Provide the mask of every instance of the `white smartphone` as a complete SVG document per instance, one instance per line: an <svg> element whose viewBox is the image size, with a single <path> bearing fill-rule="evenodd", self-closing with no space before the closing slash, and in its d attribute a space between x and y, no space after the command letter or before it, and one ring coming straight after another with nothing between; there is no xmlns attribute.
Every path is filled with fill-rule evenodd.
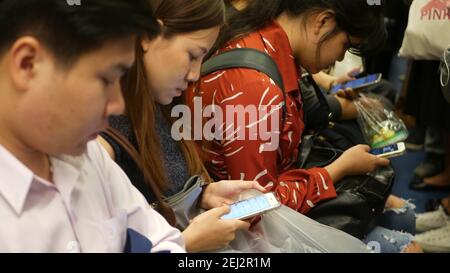
<svg viewBox="0 0 450 273"><path fill-rule="evenodd" d="M358 91L362 89L363 88L376 84L380 82L382 77L382 74L373 74L368 76L364 77L351 81L348 82L344 84L338 84L334 86L333 87L330 91L331 94L337 93L340 89L344 90L348 88L350 88L356 91Z"/></svg>
<svg viewBox="0 0 450 273"><path fill-rule="evenodd" d="M383 158L389 158L403 155L406 151L406 148L405 143L401 142L399 143L393 144L385 147L373 149L370 152L370 153Z"/></svg>
<svg viewBox="0 0 450 273"><path fill-rule="evenodd" d="M266 193L266 194L255 197L232 204L230 213L227 214L221 217L223 219L232 219L245 220L264 213L280 206L281 205L273 193Z"/></svg>

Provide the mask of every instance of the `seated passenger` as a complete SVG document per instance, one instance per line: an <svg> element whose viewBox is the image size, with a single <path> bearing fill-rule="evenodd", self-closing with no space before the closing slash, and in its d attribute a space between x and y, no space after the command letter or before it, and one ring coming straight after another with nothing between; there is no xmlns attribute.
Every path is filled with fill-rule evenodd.
<svg viewBox="0 0 450 273"><path fill-rule="evenodd" d="M99 0L84 1L80 6L69 6L64 0L32 1L1 0L0 5L0 213L3 225L0 231L0 252L184 252L184 242L179 231L171 227L159 214L149 207L144 197L132 185L127 177L95 140L98 134L107 127L109 117L123 112L124 104L119 85L119 78L134 62L134 47L136 36L145 33L150 36L158 33L159 28L147 4L142 1L114 0L103 1Z"/></svg>
<svg viewBox="0 0 450 273"><path fill-rule="evenodd" d="M221 70L201 78L198 85L194 85L187 91L187 100L194 112L194 97L202 97L200 110L209 105L221 108L225 117L227 107L267 106L267 115L260 116L258 120L240 119L234 115L234 126L230 129L223 126L223 139L203 140L201 147L205 152L206 165L210 173L218 179L255 179L268 190L275 192L285 205L305 214L318 204L337 197L334 185L346 176L365 174L381 166L390 165L388 160L379 158L369 153L370 146L358 145L348 150L335 161L324 168L300 169L293 167L298 160L299 148L305 126L303 116L303 103L298 84L301 66L313 75L342 59L347 50L360 53L370 51L382 45L385 37L385 30L380 7L368 6L366 0L299 0L293 1L277 0L271 1L253 0L239 12L232 12L228 19L230 23L223 28L215 47L216 54L237 48L253 48L269 54L276 63L282 75L286 93L286 99L280 88L266 75L255 70L244 68ZM411 246L412 236L379 227L375 232L377 236L367 236L368 240L394 236L399 243L393 246L388 242L384 242L382 250L386 252L400 252ZM404 207L410 213L401 215L413 225L414 217L411 205L392 196L387 204L388 208ZM257 138L249 139L252 129L262 122L266 122L268 130L273 137L269 140L264 140L262 134L256 133ZM248 137L244 140L236 136L239 132ZM216 120L216 124L223 124L222 120Z"/></svg>

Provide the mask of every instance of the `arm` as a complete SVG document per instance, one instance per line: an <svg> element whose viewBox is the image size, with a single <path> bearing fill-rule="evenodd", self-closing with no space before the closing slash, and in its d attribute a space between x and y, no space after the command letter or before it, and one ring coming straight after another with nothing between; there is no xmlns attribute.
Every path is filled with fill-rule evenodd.
<svg viewBox="0 0 450 273"><path fill-rule="evenodd" d="M202 208L206 210L219 207L226 205L230 205L234 203L242 192L253 189L262 192L267 191L256 181L227 180L213 183L211 183L205 186L199 203Z"/></svg>
<svg viewBox="0 0 450 273"><path fill-rule="evenodd" d="M326 73L321 71L321 72L318 73L313 75L312 76L314 80L320 88L326 91L329 91L337 82L337 78Z"/></svg>
<svg viewBox="0 0 450 273"><path fill-rule="evenodd" d="M247 140L234 139L223 142L222 147L225 158L228 175L233 179L257 180L263 186L268 190L273 191L277 194L283 204L303 213L305 213L316 204L322 201L327 200L336 196L332 179L326 170L321 168L317 168L309 170L278 170L278 164L280 160L277 149L270 151L263 151L262 147L271 141L262 141L260 136L253 140ZM227 106L239 105L248 106L254 105L258 106L262 100L262 105L269 105L269 109L277 107L283 100L282 91L276 86L272 84L267 79L264 81L260 80L250 81L244 85L237 83L233 83L236 91L241 90L245 90L244 94L256 94L246 96L242 95L237 97L228 90L219 90L215 100L215 104L223 109ZM278 127L268 131L279 131L279 127L281 123L281 113L278 116ZM293 151L299 143L290 142ZM234 119L235 124L239 124L237 117ZM250 124L247 122L243 127L247 128ZM235 97L232 101L227 99ZM283 137L287 138L286 133ZM289 158L283 160L292 160Z"/></svg>
<svg viewBox="0 0 450 273"><path fill-rule="evenodd" d="M322 71L316 74L312 75L314 80L315 80L319 87L326 91L330 91L333 86L337 84L342 84L352 80L353 80L357 79L354 77L361 73L361 67L356 67L348 72L347 74L340 77L338 77L332 76Z"/></svg>
<svg viewBox="0 0 450 273"><path fill-rule="evenodd" d="M186 243L186 248L188 252L197 252L220 249L227 246L232 241L235 239L235 234L239 229L248 230L250 224L244 221L236 220L222 220L221 217L229 212L229 206L222 206L205 212L200 214L192 220L190 224L183 232L183 237Z"/></svg>
<svg viewBox="0 0 450 273"><path fill-rule="evenodd" d="M288 167L283 170L279 170L280 161L287 161L296 160L296 152L298 144L294 139L289 139L291 143L281 143L282 147L288 145L292 154L285 156L295 158L280 158L278 150L265 151L260 148L268 143L258 138L254 140L234 139L222 142L222 152L225 156L225 163L230 179L239 179L256 180L263 186L277 194L283 204L303 213L307 212L318 203L336 197L333 181L337 182L345 176L366 173L381 165L388 165L389 161L379 158L368 153L369 147L365 146L356 146L348 151L331 165L326 168L315 168L307 170L290 168ZM281 90L267 80L263 81L259 80L255 82L251 81L243 86L234 81L235 90L245 90L245 94L260 94L258 95L237 96L228 90L220 89L214 101L216 105L224 109L229 105L240 105L247 106L268 103L273 108L283 102ZM293 134L285 132L281 138L292 138ZM240 124L235 116L234 124ZM278 126L271 131L280 131ZM282 124L280 116L278 124ZM249 126L248 121L245 128Z"/></svg>
<svg viewBox="0 0 450 273"><path fill-rule="evenodd" d="M202 208L210 211L203 213L194 218L191 223L182 233L186 243L187 252L196 252L219 249L227 246L235 237L236 230L242 229L247 230L251 224L244 221L234 220L221 220L220 217L229 212L229 207L238 197L240 193L247 190L254 189L264 192L266 190L255 181L222 181L211 183L205 186L199 203Z"/></svg>
<svg viewBox="0 0 450 273"><path fill-rule="evenodd" d="M328 104L330 105L330 109L333 114L334 120L349 120L357 118L358 112L352 100L351 95L355 95L351 89L339 91L337 95L330 94L327 97ZM355 79L353 75L361 71L361 68L358 67L348 72L348 74L338 78L327 74L323 71L313 75L313 78L321 89L328 91L336 84L346 83L347 82Z"/></svg>

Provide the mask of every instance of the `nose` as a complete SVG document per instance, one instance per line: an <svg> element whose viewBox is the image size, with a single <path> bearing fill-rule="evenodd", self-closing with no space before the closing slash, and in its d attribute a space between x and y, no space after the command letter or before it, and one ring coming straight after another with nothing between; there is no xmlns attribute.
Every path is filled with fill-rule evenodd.
<svg viewBox="0 0 450 273"><path fill-rule="evenodd" d="M347 50L344 50L338 58L337 60L338 62L342 62L344 60Z"/></svg>
<svg viewBox="0 0 450 273"><path fill-rule="evenodd" d="M193 62L188 73L186 77L186 81L190 82L194 82L198 81L200 77L201 67L202 62L200 61L197 61Z"/></svg>
<svg viewBox="0 0 450 273"><path fill-rule="evenodd" d="M111 116L120 115L124 113L125 109L125 103L120 86L119 81L117 81L112 88L113 88L111 95L107 103L106 110L106 115L107 117Z"/></svg>

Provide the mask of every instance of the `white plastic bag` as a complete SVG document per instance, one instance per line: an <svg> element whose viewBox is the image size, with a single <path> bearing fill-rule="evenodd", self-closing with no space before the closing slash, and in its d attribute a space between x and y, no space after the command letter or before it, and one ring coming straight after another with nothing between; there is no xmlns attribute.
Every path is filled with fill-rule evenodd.
<svg viewBox="0 0 450 273"><path fill-rule="evenodd" d="M408 25L405 34L402 47L400 50L400 56L417 60L440 60L442 53L450 44L450 0L414 0L411 5L410 9Z"/></svg>
<svg viewBox="0 0 450 273"><path fill-rule="evenodd" d="M370 253L370 249L362 242L358 239L339 230L321 224L285 206L282 206L263 215L262 220L250 231L239 231L234 241L226 248L216 251L222 253ZM248 191L245 195L241 196L240 200L247 199L252 196L261 195L256 191Z"/></svg>
<svg viewBox="0 0 450 273"><path fill-rule="evenodd" d="M449 104L450 102L450 47L446 49L447 50L443 53L440 70L441 74L440 77L440 81L442 86L442 90L444 97Z"/></svg>

